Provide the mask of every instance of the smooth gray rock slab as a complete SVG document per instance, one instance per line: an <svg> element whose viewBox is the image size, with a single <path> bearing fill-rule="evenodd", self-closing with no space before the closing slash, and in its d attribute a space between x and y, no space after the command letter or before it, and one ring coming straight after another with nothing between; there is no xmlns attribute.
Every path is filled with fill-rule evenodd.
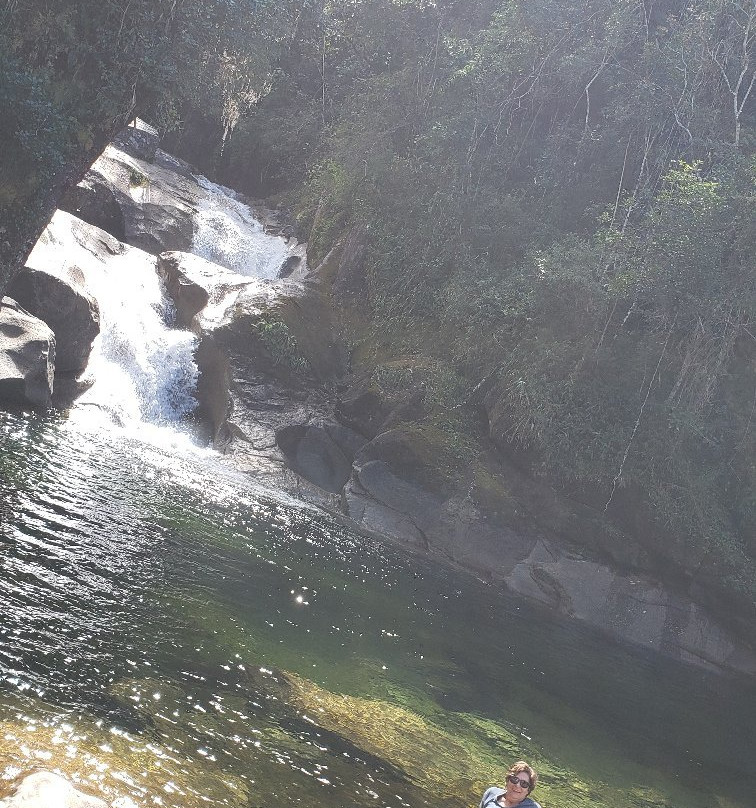
<svg viewBox="0 0 756 808"><path fill-rule="evenodd" d="M55 338L53 332L45 323L28 313L15 300L5 296L0 303L0 403L15 407L29 406L47 408L51 403L55 362Z"/></svg>
<svg viewBox="0 0 756 808"><path fill-rule="evenodd" d="M95 187L104 186L111 188L123 221L123 242L155 255L168 250L189 250L194 234L193 218L197 210L198 198L202 192L195 179L190 179L110 145L95 162L83 181Z"/></svg>
<svg viewBox="0 0 756 808"><path fill-rule="evenodd" d="M123 212L119 203L119 196L114 188L99 175L90 171L80 183L69 190L59 206L63 210L96 227L107 232L120 241L125 240L125 226Z"/></svg>
<svg viewBox="0 0 756 808"><path fill-rule="evenodd" d="M528 556L522 559L503 580L511 590L543 604L569 617L596 627L616 637L658 651L668 657L716 670L723 669L736 670L750 674L756 673L756 655L737 642L698 605L688 597L665 589L657 582L642 576L625 575L601 563L566 553L563 549L549 542L539 541Z"/></svg>
<svg viewBox="0 0 756 808"><path fill-rule="evenodd" d="M93 341L100 332L100 316L99 307L94 297L85 289L83 272L75 267L55 269L49 267L36 269L28 265L15 277L7 293L31 314L46 323L54 332L56 341L55 372L79 372L86 367L91 351Z"/></svg>
<svg viewBox="0 0 756 808"><path fill-rule="evenodd" d="M154 161L161 137L156 129L140 119L136 119L128 126L119 132L113 140L113 144L129 154L149 162Z"/></svg>
<svg viewBox="0 0 756 808"><path fill-rule="evenodd" d="M246 287L259 285L259 281L243 276L198 256L180 251L165 251L158 258L157 269L163 281L167 293L175 306L175 323L177 327L198 330L211 330L215 320L221 320L225 312L235 301L240 291ZM197 321L193 320L201 311L203 316Z"/></svg>
<svg viewBox="0 0 756 808"><path fill-rule="evenodd" d="M360 527L374 533L388 536L405 544L420 548L486 576L504 576L532 552L535 539L504 528L492 526L469 500L456 497L446 498L396 475L386 462L379 460L355 463L352 475L344 489L345 512Z"/></svg>

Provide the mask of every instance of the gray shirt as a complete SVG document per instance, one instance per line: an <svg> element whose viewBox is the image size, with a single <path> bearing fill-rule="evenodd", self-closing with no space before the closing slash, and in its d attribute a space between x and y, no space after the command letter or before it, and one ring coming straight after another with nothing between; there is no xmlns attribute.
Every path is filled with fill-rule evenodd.
<svg viewBox="0 0 756 808"><path fill-rule="evenodd" d="M506 789L499 787L492 787L487 789L482 798L480 803L479 808L499 808L499 805L496 801L498 798L506 793ZM517 808L542 808L538 803L528 796L526 797L518 804Z"/></svg>

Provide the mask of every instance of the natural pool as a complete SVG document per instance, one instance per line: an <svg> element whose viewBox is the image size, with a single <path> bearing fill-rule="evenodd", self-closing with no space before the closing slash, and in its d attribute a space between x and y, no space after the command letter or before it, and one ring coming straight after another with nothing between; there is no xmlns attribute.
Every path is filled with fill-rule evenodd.
<svg viewBox="0 0 756 808"><path fill-rule="evenodd" d="M640 806L749 808L756 792L756 686L689 669L616 644L579 626L554 620L493 586L354 534L316 511L255 488L251 479L233 474L211 453L176 445L159 448L113 430L88 430L60 416L0 415L0 558L0 793L19 775L39 767L57 769L108 800L126 796L141 806L395 806L471 807L514 758L532 760L543 778L534 796L547 808Z"/></svg>

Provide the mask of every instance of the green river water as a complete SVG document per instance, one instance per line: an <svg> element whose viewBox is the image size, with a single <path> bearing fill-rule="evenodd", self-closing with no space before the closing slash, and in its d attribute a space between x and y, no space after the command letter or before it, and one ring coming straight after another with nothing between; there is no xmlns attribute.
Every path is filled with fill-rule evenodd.
<svg viewBox="0 0 756 808"><path fill-rule="evenodd" d="M90 793L143 806L329 806L436 806L444 808L475 806L484 787L499 782L509 763L523 757L538 769L542 780L533 796L546 808L651 808L753 808L756 798L756 686L719 677L615 644L581 626L560 621L472 577L356 535L318 512L256 487L250 477L235 476L213 453L170 445L160 448L110 430L87 430L61 416L0 415L0 551L0 797L20 775L41 767L61 771Z"/></svg>

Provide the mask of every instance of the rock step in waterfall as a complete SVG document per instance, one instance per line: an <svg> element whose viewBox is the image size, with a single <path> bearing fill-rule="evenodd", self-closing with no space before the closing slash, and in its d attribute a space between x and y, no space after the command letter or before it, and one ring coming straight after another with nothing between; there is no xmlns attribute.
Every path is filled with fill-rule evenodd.
<svg viewBox="0 0 756 808"><path fill-rule="evenodd" d="M539 499L551 505L516 528L480 508L461 490L448 491L418 482L422 462L400 425L422 407L422 391L398 403L383 399L365 378L349 377L347 358L330 325L331 305L317 271L308 271L305 249L271 211L253 211L247 201L195 174L189 166L159 150L155 134L141 126L127 130L109 147L57 212L15 284L23 303L6 298L0 308L0 395L12 405L46 406L64 389L63 403L90 417L93 404L116 423L179 422L191 415L209 441L235 468L248 472L255 482L329 509L360 530L442 558L495 581L562 614L670 657L711 668L756 673L756 656L686 593L670 591L650 576L630 575L576 552L562 534L597 529L590 519L550 490ZM347 296L359 272L359 246L348 240L337 261L335 287ZM509 467L502 472L512 496L544 485Z"/></svg>

